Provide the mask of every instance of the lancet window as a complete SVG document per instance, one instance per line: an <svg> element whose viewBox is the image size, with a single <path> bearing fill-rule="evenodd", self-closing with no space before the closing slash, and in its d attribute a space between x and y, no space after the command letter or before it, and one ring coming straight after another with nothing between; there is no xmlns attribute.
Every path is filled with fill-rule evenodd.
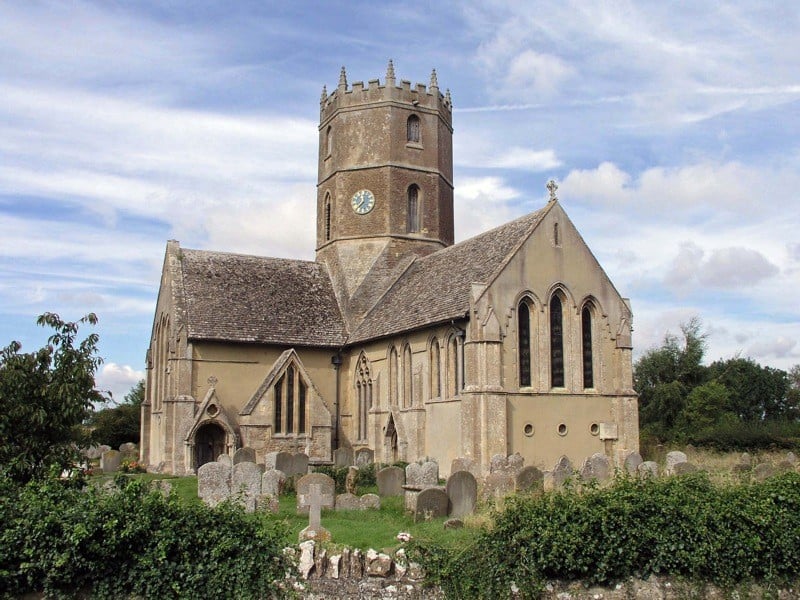
<svg viewBox="0 0 800 600"><path fill-rule="evenodd" d="M551 387L564 387L565 383L564 360L563 333L563 312L562 301L558 294L554 294L551 298L550 303L550 357Z"/></svg>
<svg viewBox="0 0 800 600"><path fill-rule="evenodd" d="M307 431L306 422L306 410L308 386L300 375L299 371L294 365L290 365L274 385L274 432L281 434L303 434Z"/></svg>

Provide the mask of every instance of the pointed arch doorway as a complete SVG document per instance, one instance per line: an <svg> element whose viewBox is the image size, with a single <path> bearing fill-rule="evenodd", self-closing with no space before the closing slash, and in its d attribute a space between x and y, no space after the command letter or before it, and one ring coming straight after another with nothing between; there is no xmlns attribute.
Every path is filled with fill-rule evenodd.
<svg viewBox="0 0 800 600"><path fill-rule="evenodd" d="M220 455L225 453L225 431L221 426L215 423L207 423L199 427L195 435L195 467L198 468L204 464L215 461Z"/></svg>

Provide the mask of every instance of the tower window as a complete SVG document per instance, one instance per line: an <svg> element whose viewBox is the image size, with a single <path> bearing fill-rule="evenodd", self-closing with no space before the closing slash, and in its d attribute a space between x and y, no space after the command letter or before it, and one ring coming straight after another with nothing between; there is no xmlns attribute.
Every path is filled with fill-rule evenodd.
<svg viewBox="0 0 800 600"><path fill-rule="evenodd" d="M531 386L531 362L530 339L530 311L527 302L523 300L519 305L518 310L518 331L519 383L520 387L527 387Z"/></svg>
<svg viewBox="0 0 800 600"><path fill-rule="evenodd" d="M331 209L330 194L328 193L325 198L325 240L330 242L331 236Z"/></svg>
<svg viewBox="0 0 800 600"><path fill-rule="evenodd" d="M420 135L421 125L419 117L415 115L411 115L407 121L407 141L411 143L420 143L421 136Z"/></svg>
<svg viewBox="0 0 800 600"><path fill-rule="evenodd" d="M592 329L591 316L591 311L589 307L585 306L582 311L581 317L582 325L582 348L583 370L583 388L594 388L593 375Z"/></svg>
<svg viewBox="0 0 800 600"><path fill-rule="evenodd" d="M332 154L333 138L332 131L332 127L328 126L326 133L326 156L330 156Z"/></svg>
<svg viewBox="0 0 800 600"><path fill-rule="evenodd" d="M419 189L417 185L412 185L408 188L407 227L407 232L411 233L415 233L419 232Z"/></svg>
<svg viewBox="0 0 800 600"><path fill-rule="evenodd" d="M565 378L564 371L563 330L562 301L555 293L550 300L550 344L551 366L551 387L564 387Z"/></svg>

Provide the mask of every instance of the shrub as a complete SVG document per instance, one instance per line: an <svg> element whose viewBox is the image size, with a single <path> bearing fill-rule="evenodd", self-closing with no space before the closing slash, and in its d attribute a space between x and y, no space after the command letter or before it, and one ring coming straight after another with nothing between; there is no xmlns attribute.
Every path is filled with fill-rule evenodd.
<svg viewBox="0 0 800 600"><path fill-rule="evenodd" d="M119 487L115 493L106 493L93 488L82 489L51 480L15 487L6 480L0 480L0 520L4 525L0 534L0 588L9 599L33 591L44 592L47 597L71 597L87 593L98 598L140 597L157 598L227 597L258 598L280 593L278 586L290 566L282 551L285 533L262 515L251 515L228 503L212 509L201 503L183 504L176 497L164 498L161 493L148 491L144 481L120 477L115 480Z"/></svg>
<svg viewBox="0 0 800 600"><path fill-rule="evenodd" d="M655 480L619 479L612 488L550 493L535 498L511 497L502 512L494 513L494 524L466 548L448 549L431 544L418 543L413 546L414 557L425 565L431 582L441 585L450 598L508 597L513 583L524 597L535 597L548 579L579 580L602 585L633 576L647 577L651 573L679 576L724 585L750 581L782 582L796 577L800 551L800 474L790 473L759 483L716 488L703 473Z"/></svg>

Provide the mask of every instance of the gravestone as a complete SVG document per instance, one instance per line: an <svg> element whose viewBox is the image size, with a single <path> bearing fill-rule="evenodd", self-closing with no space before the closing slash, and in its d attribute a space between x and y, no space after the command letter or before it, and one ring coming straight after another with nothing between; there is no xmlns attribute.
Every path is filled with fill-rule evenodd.
<svg viewBox="0 0 800 600"><path fill-rule="evenodd" d="M563 487L565 482L573 476L573 467L568 457L562 455L557 462L553 470L552 474L554 487L557 488Z"/></svg>
<svg viewBox="0 0 800 600"><path fill-rule="evenodd" d="M502 471L506 471L508 467L508 461L507 456L500 454L496 454L491 457L490 464L490 473L493 473Z"/></svg>
<svg viewBox="0 0 800 600"><path fill-rule="evenodd" d="M334 465L337 467L348 467L352 465L354 460L353 456L353 452L352 448L346 447L342 447L335 450L333 454L334 456Z"/></svg>
<svg viewBox="0 0 800 600"><path fill-rule="evenodd" d="M666 462L665 466L667 474L673 474L675 465L682 463L687 462L687 458L686 454L680 451L672 451L666 454Z"/></svg>
<svg viewBox="0 0 800 600"><path fill-rule="evenodd" d="M449 500L449 504L448 515L455 517L460 517L474 513L477 497L477 482L474 476L468 471L459 471L450 475L447 481L446 488L446 493ZM419 497L417 501L419 505Z"/></svg>
<svg viewBox="0 0 800 600"><path fill-rule="evenodd" d="M438 485L438 464L434 461L429 460L422 463L412 463L406 466L405 472L406 476L406 486L422 487L434 485Z"/></svg>
<svg viewBox="0 0 800 600"><path fill-rule="evenodd" d="M197 469L198 483L198 497L210 506L214 506L230 497L231 493L231 486L232 470L230 466L221 463L213 462L208 462Z"/></svg>
<svg viewBox="0 0 800 600"><path fill-rule="evenodd" d="M375 494L369 493L361 496L360 499L361 505L363 509L374 509L379 510L381 506L381 501L379 496Z"/></svg>
<svg viewBox="0 0 800 600"><path fill-rule="evenodd" d="M776 471L774 467L768 463L760 463L755 466L753 470L753 476L756 481L763 482L768 478L774 475Z"/></svg>
<svg viewBox="0 0 800 600"><path fill-rule="evenodd" d="M137 444L131 442L127 442L120 445L119 450L122 456L122 460L131 459L138 459L139 454L139 450Z"/></svg>
<svg viewBox="0 0 800 600"><path fill-rule="evenodd" d="M379 493L381 497L394 496L399 496L403 494L402 486L405 484L405 474L402 468L391 466L381 469L376 476Z"/></svg>
<svg viewBox="0 0 800 600"><path fill-rule="evenodd" d="M450 473L452 474L461 471L468 471L475 475L477 470L475 462L470 458L461 457L453 459L451 463Z"/></svg>
<svg viewBox="0 0 800 600"><path fill-rule="evenodd" d="M252 462L241 462L233 466L231 482L231 493L244 505L246 512L253 512L256 507L256 499L261 493L262 470L259 466Z"/></svg>
<svg viewBox="0 0 800 600"><path fill-rule="evenodd" d="M636 473L639 465L642 464L643 460L640 454L636 452L630 452L626 457L624 461L624 467L627 473L632 474L632 475Z"/></svg>
<svg viewBox="0 0 800 600"><path fill-rule="evenodd" d="M308 473L309 457L304 453L297 453L292 455L292 475L304 475Z"/></svg>
<svg viewBox="0 0 800 600"><path fill-rule="evenodd" d="M645 461L637 467L637 472L640 476L647 477L658 477L659 473L659 469L658 464L654 461Z"/></svg>
<svg viewBox="0 0 800 600"><path fill-rule="evenodd" d="M798 464L798 458L795 454L795 453L790 451L786 454L785 461L789 463L790 465L795 466Z"/></svg>
<svg viewBox="0 0 800 600"><path fill-rule="evenodd" d="M585 480L595 480L599 482L606 482L610 477L610 464L608 459L604 454L596 453L587 458L582 467L581 472L581 477Z"/></svg>
<svg viewBox="0 0 800 600"><path fill-rule="evenodd" d="M322 473L311 473L302 477L296 482L297 504L297 514L308 514L310 502L310 486L314 484L319 484L321 497L322 508L334 509L335 482L332 478Z"/></svg>
<svg viewBox="0 0 800 600"><path fill-rule="evenodd" d="M254 449L249 447L242 447L235 451L232 458L233 465L235 466L241 463L247 462L252 463L256 463L256 454Z"/></svg>
<svg viewBox="0 0 800 600"><path fill-rule="evenodd" d="M543 487L544 474L536 467L530 465L519 470L515 476L514 488L518 492L530 492L541 491Z"/></svg>
<svg viewBox="0 0 800 600"><path fill-rule="evenodd" d="M273 469L269 469L264 471L262 476L261 491L262 494L277 498L282 494L287 477L283 472Z"/></svg>
<svg viewBox="0 0 800 600"><path fill-rule="evenodd" d="M482 490L482 496L484 499L497 498L501 498L511 494L514 490L515 483L513 475L505 471L497 471L488 475L484 480Z"/></svg>
<svg viewBox="0 0 800 600"><path fill-rule="evenodd" d="M233 465L233 460L231 456L227 454L222 454L217 457L216 462L217 462L229 465L232 469Z"/></svg>
<svg viewBox="0 0 800 600"><path fill-rule="evenodd" d="M121 464L122 456L120 452L116 450L109 450L102 453L100 460L100 467L104 473L112 473L117 472Z"/></svg>
<svg viewBox="0 0 800 600"><path fill-rule="evenodd" d="M292 472L293 468L293 463L292 454L285 452L269 452L265 458L265 469L274 469L279 470L286 474L290 478L293 474Z"/></svg>
<svg viewBox="0 0 800 600"><path fill-rule="evenodd" d="M698 468L694 464L687 461L687 462L678 463L674 466L673 471L675 475L682 475L697 472Z"/></svg>
<svg viewBox="0 0 800 600"><path fill-rule="evenodd" d="M524 458L517 452L513 454L508 456L507 461L507 468L515 473L524 467Z"/></svg>
<svg viewBox="0 0 800 600"><path fill-rule="evenodd" d="M362 508L361 502L359 496L349 493L340 494L335 497L335 511L357 510L361 510Z"/></svg>
<svg viewBox="0 0 800 600"><path fill-rule="evenodd" d="M321 510L323 506L329 507L333 507L333 496L323 491L323 483L312 482L308 483L307 498L308 501L307 510L309 517L309 525L299 533L300 541L309 540L330 541L331 537L330 532L321 526Z"/></svg>
<svg viewBox="0 0 800 600"><path fill-rule="evenodd" d="M358 475L358 468L354 466L349 466L345 481L345 486L346 492L352 494L356 494L357 490L357 486L356 483Z"/></svg>
<svg viewBox="0 0 800 600"><path fill-rule="evenodd" d="M415 517L415 522L428 519L447 516L449 500L446 492L438 488L431 487L422 490L418 495L416 500Z"/></svg>
<svg viewBox="0 0 800 600"><path fill-rule="evenodd" d="M360 448L355 454L355 465L359 467L374 463L374 451L369 448Z"/></svg>

